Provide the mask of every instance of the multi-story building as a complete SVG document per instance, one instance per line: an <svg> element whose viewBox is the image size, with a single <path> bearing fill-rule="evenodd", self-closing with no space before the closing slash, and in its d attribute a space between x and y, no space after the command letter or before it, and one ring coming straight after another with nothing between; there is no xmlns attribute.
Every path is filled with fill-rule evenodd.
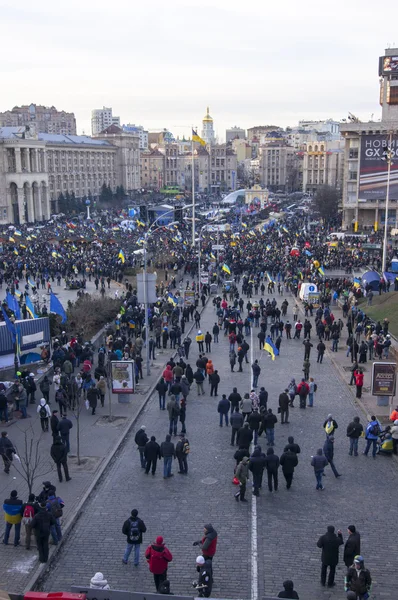
<svg viewBox="0 0 398 600"><path fill-rule="evenodd" d="M388 226L398 228L398 163L396 158L391 165L389 178L388 173L387 148L391 149L393 156L397 156L398 140L398 48L385 49L385 55L379 58L380 102L382 109L382 118L380 122L361 122L351 114L349 123L341 123L340 128L344 141L343 217L343 227L348 230L378 229L387 222ZM386 215L386 206L387 192L389 199L388 215Z"/></svg>
<svg viewBox="0 0 398 600"><path fill-rule="evenodd" d="M225 144L216 144L210 148L210 188L212 192L231 190L233 191L236 189L237 171L237 162L236 155L233 151L231 145Z"/></svg>
<svg viewBox="0 0 398 600"><path fill-rule="evenodd" d="M247 137L249 142L250 142L255 138L259 140L261 134L267 134L271 131L278 131L283 132L283 129L279 127L271 125L267 126L255 126L247 130Z"/></svg>
<svg viewBox="0 0 398 600"><path fill-rule="evenodd" d="M214 123L212 118L209 113L209 107L207 107L207 112L202 122L202 129L201 136L206 143L207 144L214 144L215 140Z"/></svg>
<svg viewBox="0 0 398 600"><path fill-rule="evenodd" d="M141 166L140 170L141 180L140 187L144 189L155 190L159 190L163 187L164 173L164 155L156 148L154 149L148 149L142 152L141 153Z"/></svg>
<svg viewBox="0 0 398 600"><path fill-rule="evenodd" d="M99 134L107 128L112 125L120 126L120 117L114 117L112 114L112 107L104 107L101 109L96 109L92 110L91 117L91 131L93 136Z"/></svg>
<svg viewBox="0 0 398 600"><path fill-rule="evenodd" d="M232 147L236 155L238 164L239 163L252 157L252 149L249 143L244 139L238 139L236 138L232 140Z"/></svg>
<svg viewBox="0 0 398 600"><path fill-rule="evenodd" d="M128 124L122 126L123 131L127 133L137 133L139 136L139 147L141 151L148 149L148 131L144 129L142 125L137 126L133 124Z"/></svg>
<svg viewBox="0 0 398 600"><path fill-rule="evenodd" d="M264 146L260 147L260 183L272 191L280 190L284 191L289 189L289 180L290 174L294 166L295 154L293 147L287 145L285 141L282 140L278 142L274 141Z"/></svg>
<svg viewBox="0 0 398 600"><path fill-rule="evenodd" d="M98 197L104 182L114 191L118 185L123 185L126 191L139 188L140 180L138 137L112 130L104 133L101 139L84 136L69 136L54 134L38 133L33 125L22 127L14 127L0 128L0 223L21 223L48 220L51 214L57 211L57 201L60 194L73 193L78 198L84 198L90 195Z"/></svg>
<svg viewBox="0 0 398 600"><path fill-rule="evenodd" d="M342 185L343 171L344 141L336 140L338 141L315 141L304 144L298 153L302 158L302 191L315 193L322 185L329 185L341 191Z"/></svg>
<svg viewBox="0 0 398 600"><path fill-rule="evenodd" d="M6 111L0 114L0 127L19 127L31 124L35 126L35 130L41 133L51 133L69 135L76 135L76 121L74 113L68 113L64 111L59 111L54 107L46 107L41 105L32 104L19 107L15 107L10 111Z"/></svg>
<svg viewBox="0 0 398 600"><path fill-rule="evenodd" d="M227 144L237 139L244 140L246 137L246 131L236 126L235 126L228 129L226 131L226 142Z"/></svg>

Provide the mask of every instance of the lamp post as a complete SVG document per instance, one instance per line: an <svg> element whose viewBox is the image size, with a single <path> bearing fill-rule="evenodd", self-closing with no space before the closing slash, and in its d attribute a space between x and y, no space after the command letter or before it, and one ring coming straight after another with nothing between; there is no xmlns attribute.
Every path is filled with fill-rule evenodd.
<svg viewBox="0 0 398 600"><path fill-rule="evenodd" d="M199 234L199 244L198 263L198 267L199 283L198 292L200 297L201 283L201 245L202 235L202 231L207 228L207 224L206 224L201 227Z"/></svg>
<svg viewBox="0 0 398 600"><path fill-rule="evenodd" d="M386 193L385 216L385 223L383 244L382 265L382 277L386 269L387 253L387 249L388 217L388 213L390 185L390 175L393 155L394 155L392 148L392 132L390 132L388 145L385 150L383 158L387 163L387 188Z"/></svg>
<svg viewBox="0 0 398 600"><path fill-rule="evenodd" d="M144 296L145 324L146 340L145 339L146 347L146 370L148 377L150 374L149 341L149 328L148 310L147 306L148 302L147 294L148 296L147 281L147 247L148 239L158 228L152 230L153 226L161 219L170 213L174 213L174 208L164 213L158 217L152 224L144 235L143 252L143 274ZM193 205L184 205L181 210L188 209Z"/></svg>

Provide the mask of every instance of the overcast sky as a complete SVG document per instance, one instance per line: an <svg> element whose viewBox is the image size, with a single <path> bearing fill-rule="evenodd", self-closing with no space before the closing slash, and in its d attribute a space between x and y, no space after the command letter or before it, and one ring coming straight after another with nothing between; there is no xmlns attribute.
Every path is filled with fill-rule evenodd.
<svg viewBox="0 0 398 600"><path fill-rule="evenodd" d="M208 104L220 140L225 139L225 128L235 125L246 128L259 124L294 125L301 119L346 118L348 110L362 119L379 118L378 58L387 46L398 45L398 6L390 2L387 13L375 0L337 0L325 3L313 0L274 2L259 0L248 2L232 0L152 0L145 2L137 0L70 0L66 2L14 0L0 0L1 33L0 38L1 62L0 111L32 102L75 112L79 132L90 133L91 109L112 106L114 115L121 117L121 122L140 124L149 129L168 127L175 135L190 134L191 123L199 129Z"/></svg>

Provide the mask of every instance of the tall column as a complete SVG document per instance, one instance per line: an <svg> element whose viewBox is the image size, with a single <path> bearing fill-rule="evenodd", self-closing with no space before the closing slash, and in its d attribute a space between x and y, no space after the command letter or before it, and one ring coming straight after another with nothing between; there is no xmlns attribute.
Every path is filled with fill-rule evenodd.
<svg viewBox="0 0 398 600"><path fill-rule="evenodd" d="M47 185L43 186L42 185L43 214L43 219L45 220L49 220L50 218L50 206L49 193L49 189Z"/></svg>
<svg viewBox="0 0 398 600"><path fill-rule="evenodd" d="M37 190L37 194L33 197L34 199L34 208L35 212L36 220L40 221L43 220L42 192L40 183L39 185L38 183ZM32 187L32 191L33 193L33 189Z"/></svg>
<svg viewBox="0 0 398 600"><path fill-rule="evenodd" d="M43 149L43 168L45 173L48 173L48 157L46 149Z"/></svg>
<svg viewBox="0 0 398 600"><path fill-rule="evenodd" d="M25 148L24 153L25 151L25 167L27 172L31 172L30 157L30 153L29 148Z"/></svg>
<svg viewBox="0 0 398 600"><path fill-rule="evenodd" d="M25 221L24 198L24 189L19 187L17 187L18 208L19 212L19 224L23 224L27 221Z"/></svg>
<svg viewBox="0 0 398 600"><path fill-rule="evenodd" d="M22 172L21 157L21 148L17 147L15 149L15 157L16 173L20 173Z"/></svg>
<svg viewBox="0 0 398 600"><path fill-rule="evenodd" d="M32 171L39 172L40 172L41 168L40 170L39 153L39 149L35 148L33 152L34 160L33 159Z"/></svg>
<svg viewBox="0 0 398 600"><path fill-rule="evenodd" d="M33 187L31 186L26 188L27 190L27 199L26 197L27 202L28 222L34 222L35 218L35 213L33 195Z"/></svg>

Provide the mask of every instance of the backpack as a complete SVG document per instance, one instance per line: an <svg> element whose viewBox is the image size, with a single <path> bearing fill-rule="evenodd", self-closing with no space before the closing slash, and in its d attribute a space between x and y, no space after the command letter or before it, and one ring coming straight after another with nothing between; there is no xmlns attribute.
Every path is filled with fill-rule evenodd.
<svg viewBox="0 0 398 600"><path fill-rule="evenodd" d="M188 442L186 440L183 445L183 453L185 454L189 454L190 452L190 447Z"/></svg>
<svg viewBox="0 0 398 600"><path fill-rule="evenodd" d="M23 519L22 520L24 525L26 525L30 524L34 516L34 509L32 505L27 505L24 510L23 517Z"/></svg>
<svg viewBox="0 0 398 600"><path fill-rule="evenodd" d="M57 497L53 500L50 500L50 511L53 517L55 518L59 518L63 516L63 511L60 503Z"/></svg>
<svg viewBox="0 0 398 600"><path fill-rule="evenodd" d="M369 433L370 433L375 436L379 436L381 432L380 427L378 423L375 423L370 429Z"/></svg>
<svg viewBox="0 0 398 600"><path fill-rule="evenodd" d="M55 395L55 401L59 403L65 405L65 399L64 392L62 389L58 389Z"/></svg>
<svg viewBox="0 0 398 600"><path fill-rule="evenodd" d="M318 388L316 382L314 385L314 392L318 392L317 391Z"/></svg>
<svg viewBox="0 0 398 600"><path fill-rule="evenodd" d="M41 418L43 419L48 417L47 411L46 408L47 405L43 405L45 406L41 406L39 413L40 417Z"/></svg>
<svg viewBox="0 0 398 600"><path fill-rule="evenodd" d="M139 542L141 534L140 532L139 525L138 521L132 521L134 522L130 522L130 527L129 538L133 543L135 542Z"/></svg>

